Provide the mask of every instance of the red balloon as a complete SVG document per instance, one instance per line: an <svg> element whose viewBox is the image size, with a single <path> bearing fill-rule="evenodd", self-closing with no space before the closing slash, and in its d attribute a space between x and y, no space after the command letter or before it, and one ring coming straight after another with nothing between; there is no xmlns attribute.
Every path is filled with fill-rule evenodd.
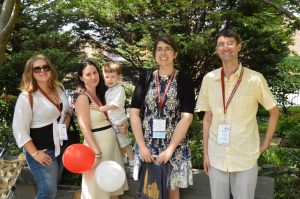
<svg viewBox="0 0 300 199"><path fill-rule="evenodd" d="M93 151L90 148L83 144L72 144L65 150L62 158L63 164L68 171L75 173L82 173L88 170L93 166L95 159L95 155Z"/></svg>

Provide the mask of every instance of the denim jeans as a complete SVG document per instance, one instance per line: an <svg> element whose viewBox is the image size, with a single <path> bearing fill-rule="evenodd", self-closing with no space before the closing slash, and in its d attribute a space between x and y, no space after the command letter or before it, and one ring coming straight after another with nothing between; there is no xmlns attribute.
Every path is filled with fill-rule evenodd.
<svg viewBox="0 0 300 199"><path fill-rule="evenodd" d="M35 180L38 190L37 194L35 198L36 199L55 199L57 190L57 183L62 171L61 156L55 157L54 152L54 150L48 150L44 152L47 153L52 159L52 163L53 164L44 166L39 163L35 160L32 157L29 153L25 151L26 160L32 174Z"/></svg>

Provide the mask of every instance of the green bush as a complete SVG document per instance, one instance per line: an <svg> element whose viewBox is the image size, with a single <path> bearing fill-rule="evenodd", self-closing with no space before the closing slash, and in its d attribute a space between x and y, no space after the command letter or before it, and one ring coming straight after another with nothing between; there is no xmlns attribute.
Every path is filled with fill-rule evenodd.
<svg viewBox="0 0 300 199"><path fill-rule="evenodd" d="M190 141L189 143L192 156L192 162L193 168L200 169L204 168L203 167L202 165L203 159L203 148L202 129L202 122L200 121L202 117L203 116L199 113L195 113L194 116L194 118L192 123L190 126L188 135L190 139Z"/></svg>
<svg viewBox="0 0 300 199"><path fill-rule="evenodd" d="M262 168L259 173L259 175L274 177L275 199L284 199L288 198L293 199L299 198L300 192L300 180L298 176L300 175L300 150L298 149L282 148L278 148L274 150L268 150L261 155L259 159L259 164Z"/></svg>
<svg viewBox="0 0 300 199"><path fill-rule="evenodd" d="M3 147L7 148L9 152L9 155L14 156L15 156L19 155L22 151L17 147L16 142L13 135L11 126L7 126L6 124L1 124L0 127L0 146Z"/></svg>
<svg viewBox="0 0 300 199"><path fill-rule="evenodd" d="M288 147L296 148L300 148L300 115L292 115L294 116L284 117L280 119L277 130L279 133L279 135L284 136L286 141L285 146Z"/></svg>
<svg viewBox="0 0 300 199"><path fill-rule="evenodd" d="M0 118L0 122L1 124L5 123L6 124L11 125L12 122L14 109L15 97L11 97L11 100L8 100L0 98L0 113L1 111Z"/></svg>
<svg viewBox="0 0 300 199"><path fill-rule="evenodd" d="M267 110L260 106L257 112L257 117L262 118L270 117L269 116L269 112Z"/></svg>
<svg viewBox="0 0 300 199"><path fill-rule="evenodd" d="M271 164L278 168L281 167L299 167L300 170L300 150L296 150L285 148L279 147L279 148L272 150L267 150L260 156L258 161L259 165L267 164Z"/></svg>

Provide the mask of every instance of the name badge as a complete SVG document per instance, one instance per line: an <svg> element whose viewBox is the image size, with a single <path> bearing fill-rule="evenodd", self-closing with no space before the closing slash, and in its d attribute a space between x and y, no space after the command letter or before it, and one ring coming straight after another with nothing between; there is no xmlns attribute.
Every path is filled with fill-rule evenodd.
<svg viewBox="0 0 300 199"><path fill-rule="evenodd" d="M218 136L217 143L223 145L229 145L230 141L230 128L231 128L229 124L223 123L221 124L219 124L218 129Z"/></svg>
<svg viewBox="0 0 300 199"><path fill-rule="evenodd" d="M59 139L62 140L68 140L67 131L66 124L58 124Z"/></svg>
<svg viewBox="0 0 300 199"><path fill-rule="evenodd" d="M164 131L153 131L153 138L164 139L166 136L166 132Z"/></svg>
<svg viewBox="0 0 300 199"><path fill-rule="evenodd" d="M164 139L166 136L166 120L164 119L153 119L153 138Z"/></svg>
<svg viewBox="0 0 300 199"><path fill-rule="evenodd" d="M153 119L153 131L165 131L166 129L166 120L164 119Z"/></svg>

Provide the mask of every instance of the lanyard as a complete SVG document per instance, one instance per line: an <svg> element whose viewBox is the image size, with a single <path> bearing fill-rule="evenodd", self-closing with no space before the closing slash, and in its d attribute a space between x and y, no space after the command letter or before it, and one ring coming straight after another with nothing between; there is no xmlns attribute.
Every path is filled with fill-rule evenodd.
<svg viewBox="0 0 300 199"><path fill-rule="evenodd" d="M87 89L86 90L87 94L89 95L96 104L96 105L100 107L101 106L103 106L99 98L94 95ZM106 110L105 112L103 112L106 117L107 118L108 118L108 114Z"/></svg>
<svg viewBox="0 0 300 199"><path fill-rule="evenodd" d="M163 104L168 92L170 88L170 86L174 78L175 71L173 71L172 75L171 73L171 77L168 81L168 83L164 93L163 97L161 97L160 92L160 85L159 74L159 70L157 73L157 86L158 102L159 108L161 109L163 108Z"/></svg>
<svg viewBox="0 0 300 199"><path fill-rule="evenodd" d="M59 101L58 96L56 90L55 93L55 103L44 90L39 87L38 88L45 97L57 108L60 113L62 111L59 105Z"/></svg>
<svg viewBox="0 0 300 199"><path fill-rule="evenodd" d="M225 90L224 75L225 77L224 72L224 67L222 67L221 72L221 80L222 92L223 102L224 114L225 114L228 107L233 97L236 92L236 91L238 88L242 79L243 75L244 68L242 68L242 70L240 74L237 82L234 87L226 104L225 106Z"/></svg>

